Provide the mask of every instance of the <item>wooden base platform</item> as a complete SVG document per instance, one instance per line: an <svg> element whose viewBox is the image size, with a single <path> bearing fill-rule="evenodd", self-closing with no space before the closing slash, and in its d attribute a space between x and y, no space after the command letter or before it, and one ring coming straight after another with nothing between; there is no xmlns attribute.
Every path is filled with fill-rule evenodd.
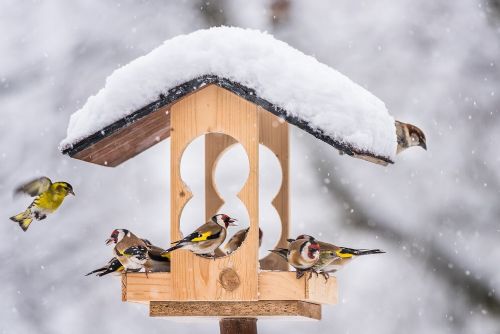
<svg viewBox="0 0 500 334"><path fill-rule="evenodd" d="M295 276L295 272L270 271L261 271L258 276L258 297L254 300L243 300L246 301L300 301L319 304L337 304L338 294L336 278L332 277L327 281L321 276L313 276L309 279L307 274L299 280ZM122 275L122 301L145 303L156 301L162 302L167 301L183 302L194 301L214 301L207 299L201 294L195 299L183 299L177 298L173 293L173 287L171 273L149 273L147 278L145 273L130 273ZM216 299L215 301L230 301L221 297Z"/></svg>
<svg viewBox="0 0 500 334"><path fill-rule="evenodd" d="M300 301L262 301L236 302L225 302L215 301L193 302L157 301L150 302L150 317L182 317L186 316L193 317L205 317L258 318L270 316L285 316L304 317L319 320L321 319L321 305L317 304Z"/></svg>

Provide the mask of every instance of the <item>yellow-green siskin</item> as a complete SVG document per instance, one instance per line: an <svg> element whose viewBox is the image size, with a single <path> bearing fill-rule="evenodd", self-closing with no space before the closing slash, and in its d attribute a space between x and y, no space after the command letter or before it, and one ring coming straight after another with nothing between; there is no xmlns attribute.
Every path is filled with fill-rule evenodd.
<svg viewBox="0 0 500 334"><path fill-rule="evenodd" d="M48 177L41 177L18 187L15 191L16 194L21 193L29 194L31 196L36 198L33 201L25 211L9 218L18 223L21 228L26 231L34 219L37 220L43 220L50 214L57 210L62 203L65 197L69 194L75 195L72 186L66 182L52 182Z"/></svg>

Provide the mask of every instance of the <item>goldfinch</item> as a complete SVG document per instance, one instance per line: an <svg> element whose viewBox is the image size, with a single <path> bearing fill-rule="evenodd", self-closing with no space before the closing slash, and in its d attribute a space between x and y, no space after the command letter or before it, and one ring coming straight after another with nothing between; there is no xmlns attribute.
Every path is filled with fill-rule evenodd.
<svg viewBox="0 0 500 334"><path fill-rule="evenodd" d="M111 273L118 273L123 272L124 268L120 261L115 257L113 257L106 265L100 268L94 270L86 274L85 276L88 276L94 274L97 276L101 277Z"/></svg>
<svg viewBox="0 0 500 334"><path fill-rule="evenodd" d="M399 121L395 121L397 140L397 154L410 147L415 146L419 146L426 150L427 150L426 139L425 135L422 130L415 126L411 124L405 123Z"/></svg>
<svg viewBox="0 0 500 334"><path fill-rule="evenodd" d="M301 278L305 272L315 272L314 267L319 260L320 256L320 246L314 237L307 235L301 235L296 239L291 239L287 249L280 248L270 251L282 257L292 266L296 269L297 278Z"/></svg>
<svg viewBox="0 0 500 334"><path fill-rule="evenodd" d="M364 255L386 253L378 249L356 249L337 246L326 242L318 241L320 248L320 257L317 263L313 267L314 271L323 275L327 280L330 274L337 271L356 257ZM288 239L289 243L295 240L293 239ZM307 236L299 236L298 239L306 237Z"/></svg>
<svg viewBox="0 0 500 334"><path fill-rule="evenodd" d="M240 247L244 240L245 240L249 230L249 228L245 228L247 229L242 229L235 233L224 246L224 254L228 255L230 254ZM259 227L259 247L261 246L263 233L261 229Z"/></svg>
<svg viewBox="0 0 500 334"><path fill-rule="evenodd" d="M144 268L145 273L156 271L170 271L170 262L169 255L161 255L165 252L162 248L152 245L147 239L141 239L127 229L115 229L111 234L110 238L105 241L107 245L114 243L113 253L123 266L125 271L138 271Z"/></svg>
<svg viewBox="0 0 500 334"><path fill-rule="evenodd" d="M164 251L163 256L175 250L183 248L189 250L194 253L200 255L215 257L215 252L224 241L227 234L227 228L230 226L238 226L235 222L236 220L224 214L216 214L209 221L198 228L192 233L180 240L172 243L175 245Z"/></svg>
<svg viewBox="0 0 500 334"><path fill-rule="evenodd" d="M37 220L43 220L50 214L57 210L62 203L65 197L69 194L75 195L72 186L66 182L52 182L48 177L41 177L18 187L15 191L16 194L25 193L35 198L33 201L25 211L9 218L18 223L22 230L26 231L34 219Z"/></svg>
<svg viewBox="0 0 500 334"><path fill-rule="evenodd" d="M330 262L324 265L320 270L324 277L328 278L329 274L334 273L340 269L355 258L359 256L367 255L372 254L381 254L386 253L379 249L355 249L343 247L339 247L332 245L332 246L338 248L336 249L326 250L324 256L327 258L334 258Z"/></svg>

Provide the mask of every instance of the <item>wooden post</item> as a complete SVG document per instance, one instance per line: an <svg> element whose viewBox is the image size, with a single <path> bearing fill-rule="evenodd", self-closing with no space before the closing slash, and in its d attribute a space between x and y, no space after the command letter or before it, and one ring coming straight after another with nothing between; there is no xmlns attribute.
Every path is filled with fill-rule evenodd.
<svg viewBox="0 0 500 334"><path fill-rule="evenodd" d="M224 318L219 321L220 329L220 334L257 334L257 318Z"/></svg>

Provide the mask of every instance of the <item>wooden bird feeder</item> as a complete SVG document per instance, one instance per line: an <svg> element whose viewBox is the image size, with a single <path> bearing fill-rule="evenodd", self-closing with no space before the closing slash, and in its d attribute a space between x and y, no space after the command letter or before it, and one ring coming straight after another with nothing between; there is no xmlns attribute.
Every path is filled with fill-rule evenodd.
<svg viewBox="0 0 500 334"><path fill-rule="evenodd" d="M153 273L130 273L122 275L122 301L148 303L151 317L221 317L221 331L225 333L235 332L256 333L255 320L261 317L298 317L321 320L321 304L337 304L338 294L336 277L331 277L327 282L322 276L297 279L286 263L273 253L259 260L259 227L265 231L266 227L259 224L259 143L269 148L278 159L282 170L282 184L272 203L281 218L281 235L276 247L286 247L290 229L289 186L289 124L295 125L346 154L381 164L392 163L391 159L372 152L360 150L346 141L333 138L320 129L311 127L307 119L294 116L258 95L254 90L238 83L215 75L204 75L170 89L152 102L64 149L64 153L74 158L104 166L114 167L128 160L164 139L171 137L170 168L171 195L170 240L181 240L180 221L182 210L193 195L180 177L180 162L184 150L197 137L205 135L205 215L208 220L225 202L218 194L214 181L214 170L218 160L227 148L237 143L241 144L247 154L249 163L249 176L238 196L249 213L249 231L243 244L230 255L207 259L182 249L171 253L171 272Z"/></svg>

